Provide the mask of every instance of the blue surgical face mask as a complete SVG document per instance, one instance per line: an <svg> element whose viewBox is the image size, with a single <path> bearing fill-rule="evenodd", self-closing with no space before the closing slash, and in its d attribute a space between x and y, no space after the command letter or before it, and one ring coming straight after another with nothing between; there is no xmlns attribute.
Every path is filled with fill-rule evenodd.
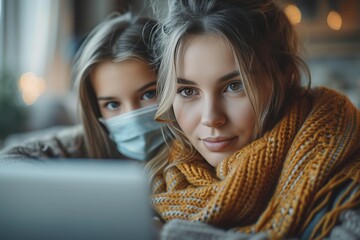
<svg viewBox="0 0 360 240"><path fill-rule="evenodd" d="M110 138L114 141L119 152L125 156L134 159L143 161L148 160L155 156L156 153L164 142L161 130L162 125L154 120L154 117L157 110L156 104L151 106L142 108L120 115L107 119L98 119L104 124L108 131Z"/></svg>

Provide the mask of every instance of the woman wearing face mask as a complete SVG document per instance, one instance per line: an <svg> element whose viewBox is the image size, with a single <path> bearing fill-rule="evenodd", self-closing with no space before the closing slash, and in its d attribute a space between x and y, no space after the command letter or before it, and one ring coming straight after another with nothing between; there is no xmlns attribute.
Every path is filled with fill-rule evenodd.
<svg viewBox="0 0 360 240"><path fill-rule="evenodd" d="M150 44L151 36L156 24L154 20L143 18L135 18L129 13L122 15L116 13L92 30L76 55L75 69L75 79L80 105L82 126L66 130L53 136L49 136L22 144L22 145L2 150L0 157L2 162L20 161L32 158L40 159L49 158L90 158L113 159L131 159L143 161L151 159L162 152L163 139L159 124L153 120L156 110L156 92L157 70L152 63Z"/></svg>
<svg viewBox="0 0 360 240"><path fill-rule="evenodd" d="M360 206L360 113L345 96L326 88L311 89L301 86L301 74L310 77L308 69L303 61L299 58L297 42L293 27L281 9L270 0L229 1L225 0L181 0L172 2L168 16L162 23L158 48L162 61L159 72L159 108L155 118L168 124L168 136L172 139L169 156L162 161L166 163L162 168L153 169L153 205L161 218L166 222L163 232L164 239L176 239L180 236L185 236L189 239L235 239L262 238L281 239L288 238L317 239L345 237L352 240L359 237L359 215L355 210ZM231 231L226 233L209 226ZM245 235L237 235L233 232L240 232Z"/></svg>

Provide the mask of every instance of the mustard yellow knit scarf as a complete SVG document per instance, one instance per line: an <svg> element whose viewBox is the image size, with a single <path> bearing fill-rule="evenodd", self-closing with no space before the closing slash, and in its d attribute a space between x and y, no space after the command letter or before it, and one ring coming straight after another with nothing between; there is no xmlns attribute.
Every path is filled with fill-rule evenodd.
<svg viewBox="0 0 360 240"><path fill-rule="evenodd" d="M170 163L186 158L188 162L178 164L155 177L152 185L153 191L152 204L163 220L180 219L205 222L218 227L229 228L247 232L268 232L274 239L299 234L312 218L329 199L335 187L346 181L352 182L334 208L320 220L313 233L321 238L326 235L335 223L336 217L342 210L360 205L360 191L353 191L359 186L360 176L360 111L355 108L347 98L329 89L321 88L313 90L315 98L303 98L294 103L288 112L271 131L226 159L215 169L199 156L187 156L188 152L176 142L173 145L169 158Z"/></svg>

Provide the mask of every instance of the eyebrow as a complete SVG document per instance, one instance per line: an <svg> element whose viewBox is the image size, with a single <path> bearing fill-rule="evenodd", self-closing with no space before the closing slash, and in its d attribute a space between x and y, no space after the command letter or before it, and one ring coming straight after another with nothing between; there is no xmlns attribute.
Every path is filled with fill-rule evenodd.
<svg viewBox="0 0 360 240"><path fill-rule="evenodd" d="M217 81L220 82L226 81L231 79L235 77L240 75L239 71L237 70L235 70L219 78ZM196 83L190 80L189 80L182 78L177 78L177 82L180 84L189 85L197 85Z"/></svg>
<svg viewBox="0 0 360 240"><path fill-rule="evenodd" d="M141 92L145 90L146 89L151 86L156 85L157 81L156 83L156 79L155 81L149 83L143 86L136 90L137 92ZM108 96L100 96L96 98L98 99L96 100L101 101L105 101L112 100L116 99L116 97Z"/></svg>
<svg viewBox="0 0 360 240"><path fill-rule="evenodd" d="M218 81L221 82L232 79L233 78L240 75L240 72L237 70L235 70L219 78Z"/></svg>
<svg viewBox="0 0 360 240"><path fill-rule="evenodd" d="M111 96L107 97L101 97L101 96L96 99L99 101L105 101L117 99L114 97L109 97Z"/></svg>
<svg viewBox="0 0 360 240"><path fill-rule="evenodd" d="M157 81L156 80L154 81L149 83L141 87L137 90L137 92L141 92L151 86L156 85Z"/></svg>

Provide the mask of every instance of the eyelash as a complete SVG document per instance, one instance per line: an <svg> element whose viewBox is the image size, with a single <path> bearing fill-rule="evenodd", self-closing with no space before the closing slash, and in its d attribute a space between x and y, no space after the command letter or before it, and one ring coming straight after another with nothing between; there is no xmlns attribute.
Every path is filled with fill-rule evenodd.
<svg viewBox="0 0 360 240"><path fill-rule="evenodd" d="M240 80L236 80L232 81L225 86L224 92L237 93L242 92L244 90L244 86L242 81ZM238 84L239 88L240 89L229 91L227 91L227 89L233 84Z"/></svg>
<svg viewBox="0 0 360 240"><path fill-rule="evenodd" d="M149 101L155 99L156 101L156 90L154 89L150 90L149 90L143 93L142 95L142 99L147 101ZM154 95L150 98L146 99L145 99L145 95L151 93Z"/></svg>
<svg viewBox="0 0 360 240"><path fill-rule="evenodd" d="M237 93L242 92L244 89L243 82L240 80L234 80L227 84L224 89L224 92ZM179 94L183 97L185 98L189 98L193 97L193 96L198 94L198 90L195 89L191 87L182 87L177 90L177 94ZM230 91L226 90L233 84L238 84L239 88L240 89ZM184 90L185 92L187 90L191 90L192 92L192 94L184 94Z"/></svg>
<svg viewBox="0 0 360 240"><path fill-rule="evenodd" d="M104 108L105 108L110 111L114 111L120 107L120 103L116 101L110 101L105 103L104 104ZM111 104L114 103L118 105L116 107L112 109L109 108L110 103Z"/></svg>
<svg viewBox="0 0 360 240"><path fill-rule="evenodd" d="M178 93L181 97L186 98L190 98L194 96L194 95L198 95L195 93L199 92L197 90L191 87L182 87L177 90L177 95ZM187 90L190 90L194 93L190 95L188 95L182 94Z"/></svg>

